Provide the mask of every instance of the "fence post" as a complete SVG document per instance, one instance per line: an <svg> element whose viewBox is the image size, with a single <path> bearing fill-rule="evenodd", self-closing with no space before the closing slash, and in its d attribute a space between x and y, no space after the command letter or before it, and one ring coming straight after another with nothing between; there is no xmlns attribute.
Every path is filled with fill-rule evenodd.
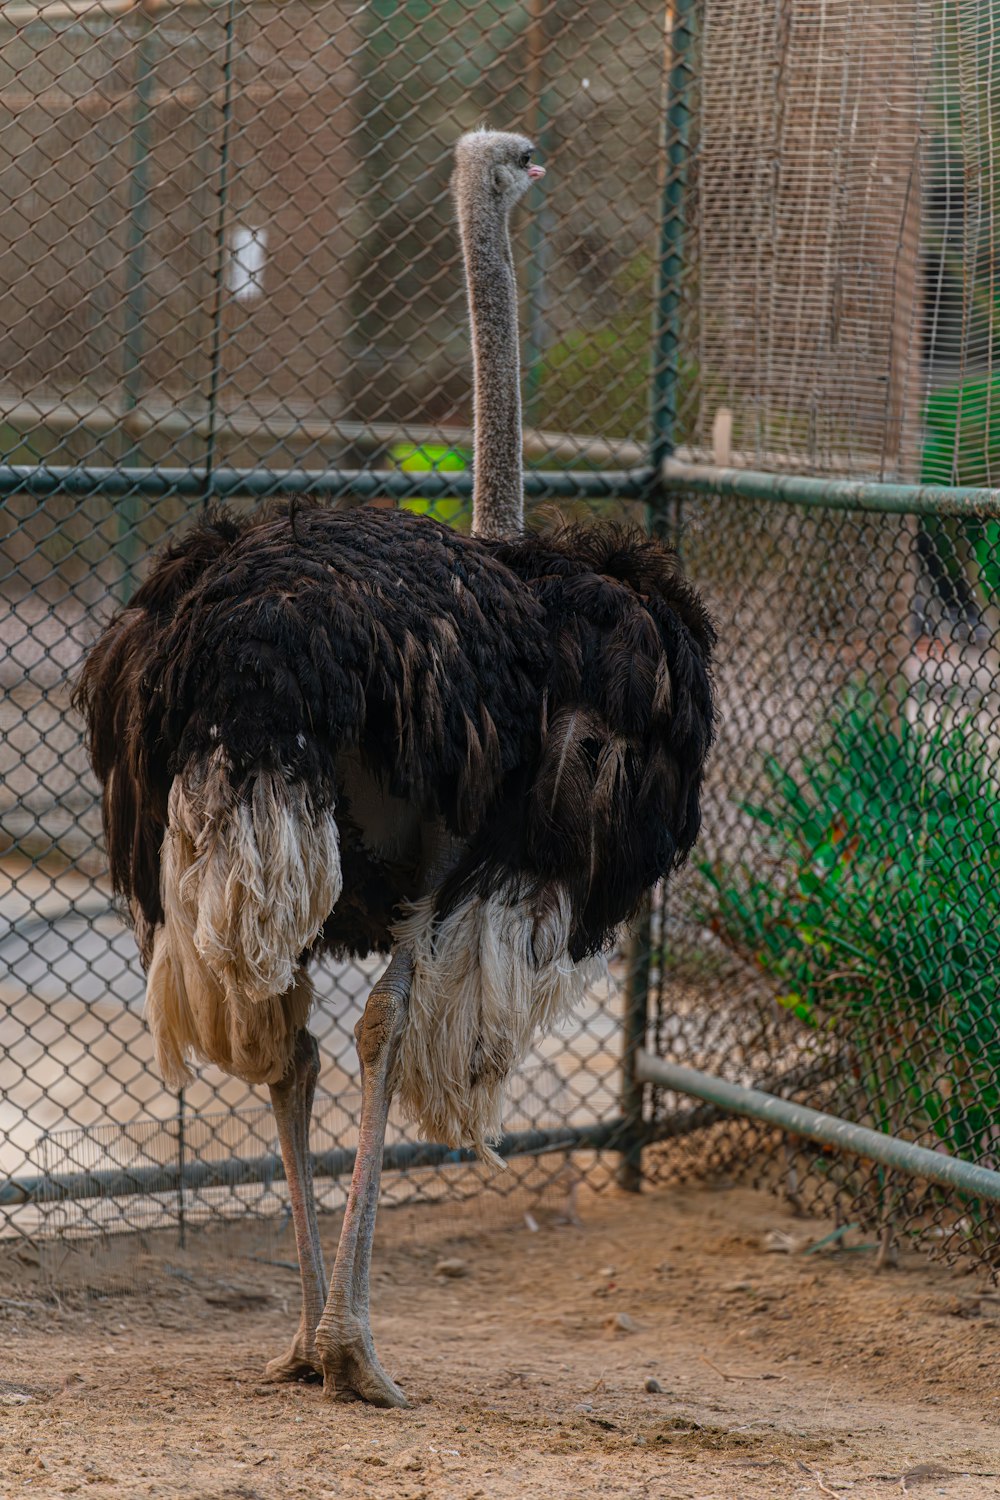
<svg viewBox="0 0 1000 1500"><path fill-rule="evenodd" d="M177 1182L178 1245L180 1249L186 1249L186 1214L184 1185L186 1160L185 1115L185 1094L183 1088L178 1091L177 1100L178 1104L177 1125Z"/></svg>
<svg viewBox="0 0 1000 1500"><path fill-rule="evenodd" d="M128 194L129 205L120 381L123 441L121 464L124 468L142 467L145 458L133 417L139 405L141 393L146 307L146 263L151 220L151 131L156 65L154 51L158 41L155 24L144 6L135 14L138 33L135 41L134 100L131 130L131 157ZM122 573L116 585L121 603L127 603L136 587L135 567L140 551L139 529L143 515L143 500L138 491L130 491L119 504L117 514L118 556Z"/></svg>
<svg viewBox="0 0 1000 1500"><path fill-rule="evenodd" d="M627 972L624 996L622 1064L620 1111L623 1122L619 1166L616 1180L624 1191L639 1193L642 1182L642 1151L645 1135L643 1109L645 1088L636 1075L636 1060L639 1053L645 1050L647 1037L649 979L651 960L651 900L647 894L627 949Z"/></svg>
<svg viewBox="0 0 1000 1500"><path fill-rule="evenodd" d="M205 481L203 504L207 505L211 497L212 478L217 466L218 402L222 384L223 342L223 328L227 247L226 238L230 188L230 177L234 98L234 50L236 23L235 0L227 0L224 26L225 42L222 65L223 88L222 109L222 130L219 156L218 201L215 230L216 257L211 315L211 335L207 430L205 456Z"/></svg>
<svg viewBox="0 0 1000 1500"><path fill-rule="evenodd" d="M650 381L650 463L655 474L653 503L647 509L647 529L661 535L664 528L662 465L674 450L677 407L681 252L689 143L691 59L695 0L668 0L665 15L664 87L661 132L663 175L656 297L651 334ZM640 1192L642 1180L642 1150L645 1132L643 1084L635 1077L636 1055L645 1048L648 1019L648 998L651 957L651 900L647 896L628 948L623 1024L621 1111L624 1124L618 1182L625 1191Z"/></svg>
<svg viewBox="0 0 1000 1500"><path fill-rule="evenodd" d="M539 411L547 338L548 295L546 286L551 234L549 221L550 211L543 196L541 203L533 210L528 222L529 256L526 279L529 314L524 352L525 377L524 386L524 409L526 426L539 426ZM546 32L546 0L529 0L527 37L528 59L528 105L531 115L529 133L544 162L547 152L547 136L550 105L549 90L544 81L548 40Z"/></svg>
<svg viewBox="0 0 1000 1500"><path fill-rule="evenodd" d="M693 28L696 0L673 0L666 8L665 66L661 145L663 172L656 300L654 304L650 374L651 465L658 471L674 450L678 394L678 369L681 259L691 115L689 96L692 73Z"/></svg>

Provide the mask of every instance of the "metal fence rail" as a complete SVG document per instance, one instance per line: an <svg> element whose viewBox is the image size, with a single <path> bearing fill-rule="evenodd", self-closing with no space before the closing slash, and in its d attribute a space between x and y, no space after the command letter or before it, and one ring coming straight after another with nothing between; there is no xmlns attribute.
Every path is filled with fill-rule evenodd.
<svg viewBox="0 0 1000 1500"><path fill-rule="evenodd" d="M107 904L94 789L68 706L68 685L101 618L129 594L152 547L206 502L309 493L333 503L398 503L462 526L471 489L466 315L447 185L454 137L483 119L532 133L550 173L516 226L523 301L526 494L580 516L627 516L674 538L721 621L719 684L723 718L699 854L565 1035L541 1041L514 1093L508 1148L555 1181L568 1149L613 1152L621 1182L748 1169L809 1204L993 1264L997 1229L994 1206L725 1115L631 1075L641 1048L996 1171L1000 1067L994 994L1000 553L997 243L1000 40L975 0L670 0L370 0L65 0L5 7L0 18L0 278L6 305L0 345L0 920L0 1205L8 1233L113 1229L277 1209L274 1135L260 1093L208 1072L179 1100L152 1075L134 944ZM323 972L318 1016L328 1097L314 1139L328 1207L352 1158L353 1026L371 974L348 964ZM466 1166L395 1131L389 1193L442 1196Z"/></svg>

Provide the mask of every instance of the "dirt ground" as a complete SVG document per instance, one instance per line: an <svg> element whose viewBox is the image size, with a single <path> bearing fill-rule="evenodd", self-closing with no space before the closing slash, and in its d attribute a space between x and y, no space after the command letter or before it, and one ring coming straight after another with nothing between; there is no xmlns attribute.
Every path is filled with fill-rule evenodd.
<svg viewBox="0 0 1000 1500"><path fill-rule="evenodd" d="M999 1297L985 1282L914 1259L878 1274L871 1249L808 1251L831 1226L790 1216L773 1198L742 1189L683 1189L629 1198L612 1191L579 1197L580 1224L558 1221L485 1228L482 1200L454 1209L400 1208L384 1213L376 1246L375 1327L382 1358L413 1400L412 1410L385 1412L330 1402L316 1385L262 1385L262 1363L285 1345L296 1317L297 1282L283 1240L251 1260L245 1230L195 1234L186 1251L166 1240L142 1258L143 1294L104 1300L65 1287L54 1302L30 1253L3 1253L0 1270L0 1496L188 1496L211 1500L372 1496L374 1500L520 1500L524 1497L624 1497L634 1500L759 1500L847 1495L866 1500L908 1493L959 1500L1000 1495ZM464 1274L448 1277L435 1268L456 1257Z"/></svg>

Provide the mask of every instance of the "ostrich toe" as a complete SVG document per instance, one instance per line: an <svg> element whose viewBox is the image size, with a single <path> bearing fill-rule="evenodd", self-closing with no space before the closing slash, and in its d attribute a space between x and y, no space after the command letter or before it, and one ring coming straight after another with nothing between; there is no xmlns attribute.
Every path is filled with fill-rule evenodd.
<svg viewBox="0 0 1000 1500"><path fill-rule="evenodd" d="M320 1335L317 1341L321 1366L324 1374L324 1390L330 1398L339 1401L363 1400L375 1406L407 1408L410 1404L404 1392L385 1372L376 1354L370 1330L363 1321L351 1319L334 1331Z"/></svg>

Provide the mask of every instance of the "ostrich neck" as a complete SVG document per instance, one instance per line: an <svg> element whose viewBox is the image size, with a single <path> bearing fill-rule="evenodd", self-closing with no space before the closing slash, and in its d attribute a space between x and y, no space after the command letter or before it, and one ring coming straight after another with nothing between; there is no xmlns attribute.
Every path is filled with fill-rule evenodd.
<svg viewBox="0 0 1000 1500"><path fill-rule="evenodd" d="M492 201L471 210L463 227L474 367L474 454L473 535L494 538L516 537L523 529L522 440L517 293L506 213Z"/></svg>

